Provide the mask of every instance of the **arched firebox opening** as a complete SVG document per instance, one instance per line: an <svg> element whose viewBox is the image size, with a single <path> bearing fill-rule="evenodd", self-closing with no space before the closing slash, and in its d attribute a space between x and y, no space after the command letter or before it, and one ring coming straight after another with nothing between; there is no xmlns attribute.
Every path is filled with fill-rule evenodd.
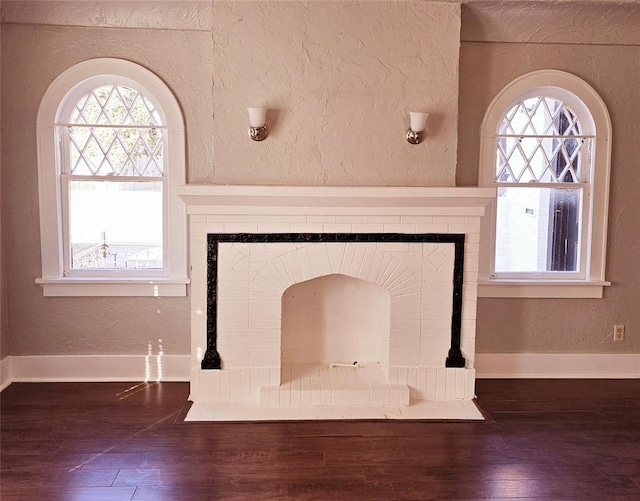
<svg viewBox="0 0 640 501"><path fill-rule="evenodd" d="M377 284L339 274L331 274L296 284L288 288L282 296L282 314L281 347L283 364L302 365L358 364L362 366L372 364L388 363L390 331L390 294Z"/></svg>

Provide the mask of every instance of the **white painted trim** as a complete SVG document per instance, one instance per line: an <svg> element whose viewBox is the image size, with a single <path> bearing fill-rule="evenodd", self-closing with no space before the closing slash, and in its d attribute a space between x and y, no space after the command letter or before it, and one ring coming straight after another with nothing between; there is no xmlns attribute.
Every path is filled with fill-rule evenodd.
<svg viewBox="0 0 640 501"><path fill-rule="evenodd" d="M462 216L479 217L485 215L485 208L479 205L475 206L448 207L444 206L414 207L373 207L333 206L303 207L257 205L231 206L202 204L204 205L188 205L187 210L187 215L251 215L264 214L267 210L269 215L287 215L328 216L332 215L343 216L379 216L383 215L402 216Z"/></svg>
<svg viewBox="0 0 640 501"><path fill-rule="evenodd" d="M557 378L580 379L586 378L603 379L613 379L640 378L640 354L556 354L534 353L476 353L475 362L477 378L488 379L514 378L519 379Z"/></svg>
<svg viewBox="0 0 640 501"><path fill-rule="evenodd" d="M9 386L13 381L13 365L12 361L13 357L8 356L0 360L0 392Z"/></svg>
<svg viewBox="0 0 640 501"><path fill-rule="evenodd" d="M36 283L42 286L45 297L126 297L183 297L187 295L187 286L189 279L172 279L148 277L137 279L91 278L66 277L57 279L36 279Z"/></svg>
<svg viewBox="0 0 640 501"><path fill-rule="evenodd" d="M476 375L477 379L496 379L583 378L606 379L640 378L640 354L552 354L530 353L477 353L475 357ZM77 355L57 356L8 356L0 361L0 392L14 382L92 382L145 381L146 355ZM162 359L163 363L163 372L161 381L189 381L191 356L187 355L164 355ZM157 381L157 355L151 355L150 360L151 371L149 381Z"/></svg>
<svg viewBox="0 0 640 501"><path fill-rule="evenodd" d="M383 215L387 214L405 215L483 216L487 205L495 198L495 191L491 188L423 187L370 187L286 186L251 186L193 185L179 186L177 193L186 202L188 214L254 214L289 215L293 214L316 215Z"/></svg>
<svg viewBox="0 0 640 501"><path fill-rule="evenodd" d="M11 356L12 382L106 382L129 381L133 382L146 381L189 381L191 360L189 355L153 355L62 355L40 356ZM162 371L157 370L161 359Z"/></svg>
<svg viewBox="0 0 640 501"><path fill-rule="evenodd" d="M603 298L604 287L610 286L612 282L602 281L567 280L563 281L536 281L496 279L478 280L478 297L537 298Z"/></svg>
<svg viewBox="0 0 640 501"><path fill-rule="evenodd" d="M398 198L404 199L417 198L461 198L494 197L492 188L460 187L432 187L392 186L388 187L364 186L284 186L246 185L218 185L190 184L179 187L179 195L188 195L214 197L228 196L239 197L268 197L288 198L297 197L330 198L337 197L360 198L377 198L381 199Z"/></svg>

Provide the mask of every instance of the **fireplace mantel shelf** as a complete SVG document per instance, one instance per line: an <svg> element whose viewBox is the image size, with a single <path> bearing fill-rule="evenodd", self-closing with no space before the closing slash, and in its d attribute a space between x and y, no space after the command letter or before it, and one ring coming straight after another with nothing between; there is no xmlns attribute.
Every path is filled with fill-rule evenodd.
<svg viewBox="0 0 640 501"><path fill-rule="evenodd" d="M464 187L340 187L318 186L258 186L236 185L199 185L191 184L178 187L178 195L186 202L188 214L228 213L243 214L256 212L256 208L265 208L272 214L322 213L327 214L360 214L370 214L374 211L379 214L426 215L483 215L485 206L495 197L495 190L488 188Z"/></svg>

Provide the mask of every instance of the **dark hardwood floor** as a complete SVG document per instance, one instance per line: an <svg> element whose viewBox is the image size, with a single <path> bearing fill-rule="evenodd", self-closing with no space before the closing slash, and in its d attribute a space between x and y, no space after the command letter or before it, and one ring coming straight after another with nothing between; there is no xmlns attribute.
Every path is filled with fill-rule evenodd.
<svg viewBox="0 0 640 501"><path fill-rule="evenodd" d="M182 423L189 385L181 383L144 384L104 383L13 384L1 394L1 501L63 500L70 501L134 500L174 501L209 500L475 500L479 499L526 500L640 500L640 380L576 381L520 380L479 380L477 386L478 401L489 420L480 423L384 422Z"/></svg>

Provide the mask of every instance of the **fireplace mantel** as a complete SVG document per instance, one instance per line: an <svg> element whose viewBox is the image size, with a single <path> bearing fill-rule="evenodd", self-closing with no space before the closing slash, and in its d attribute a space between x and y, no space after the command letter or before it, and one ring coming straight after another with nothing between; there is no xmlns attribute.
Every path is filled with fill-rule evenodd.
<svg viewBox="0 0 640 501"><path fill-rule="evenodd" d="M178 194L186 204L188 214L256 214L256 208L267 208L269 214L331 214L368 215L373 209L377 214L416 215L479 216L484 215L484 208L495 196L495 190L488 188L464 187L372 187L288 186L208 185L188 184L178 188Z"/></svg>

